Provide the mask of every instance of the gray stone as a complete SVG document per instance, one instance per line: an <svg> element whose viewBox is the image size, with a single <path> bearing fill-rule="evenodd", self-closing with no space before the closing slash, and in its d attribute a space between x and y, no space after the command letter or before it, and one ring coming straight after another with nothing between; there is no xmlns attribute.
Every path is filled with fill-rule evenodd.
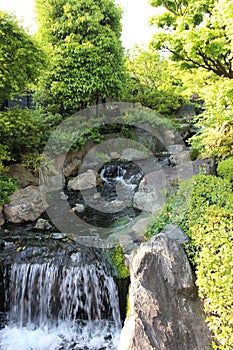
<svg viewBox="0 0 233 350"><path fill-rule="evenodd" d="M48 222L49 221L42 218L39 218L36 223L35 228L35 229L44 230L48 230L52 228L51 224Z"/></svg>
<svg viewBox="0 0 233 350"><path fill-rule="evenodd" d="M41 194L39 188L35 186L28 186L27 188L21 189L16 190L13 194L9 196L10 200L10 203L4 205L4 213L6 218L9 222L16 223L20 223L26 221L36 221L39 217L46 209L42 201Z"/></svg>
<svg viewBox="0 0 233 350"><path fill-rule="evenodd" d="M83 190L90 189L96 187L97 183L95 182L97 182L96 177L97 179L97 174L94 170L90 169L87 172L83 173L72 179L68 181L68 187L69 189L78 190Z"/></svg>
<svg viewBox="0 0 233 350"><path fill-rule="evenodd" d="M71 160L73 161L67 162L66 162L63 168L63 173L65 177L68 177L76 175L81 164L81 160L77 158L75 158Z"/></svg>
<svg viewBox="0 0 233 350"><path fill-rule="evenodd" d="M145 175L139 186L138 192L135 193L133 201L136 207L141 210L148 212L154 213L160 209L162 209L165 203L164 191L167 187L165 176L163 170L153 171Z"/></svg>
<svg viewBox="0 0 233 350"><path fill-rule="evenodd" d="M145 232L146 229L150 220L150 218L148 217L144 217L146 218L142 218L137 221L132 227L132 231L137 233L141 233Z"/></svg>
<svg viewBox="0 0 233 350"><path fill-rule="evenodd" d="M193 160L193 164L194 174L202 173L206 175L216 175L216 170L215 163L213 158L208 158L204 159L198 159L194 161Z"/></svg>
<svg viewBox="0 0 233 350"><path fill-rule="evenodd" d="M201 172L207 175L215 175L215 165L213 159L198 159L194 161L189 160L185 161L186 155L187 157L187 152L185 152L183 161L172 167L166 167L160 170L156 171L152 171L145 175L139 186L138 191L135 193L133 201L135 206L139 209L146 212L152 213L156 213L160 209L162 209L166 201L164 194L167 192L174 192L174 189L176 189L179 182L183 180L188 179L197 174ZM174 155L175 157L180 155Z"/></svg>
<svg viewBox="0 0 233 350"><path fill-rule="evenodd" d="M194 118L196 114L195 107L193 104L183 104L185 105L181 105L178 109L177 112L177 116L179 117L183 117L188 121L189 121Z"/></svg>
<svg viewBox="0 0 233 350"><path fill-rule="evenodd" d="M93 198L95 200L100 200L101 198L101 194L99 192L95 192L97 193L94 193Z"/></svg>
<svg viewBox="0 0 233 350"><path fill-rule="evenodd" d="M67 195L63 192L61 192L60 195L60 199L64 201L66 201L68 199L68 195Z"/></svg>
<svg viewBox="0 0 233 350"><path fill-rule="evenodd" d="M58 175L54 175L47 177L45 180L44 178L44 182L41 187L46 190L46 192L54 191L63 189L65 183L65 179L63 175L61 174L56 174Z"/></svg>
<svg viewBox="0 0 233 350"><path fill-rule="evenodd" d="M184 144L174 144L167 146L167 148L170 154L176 154L186 151L186 148Z"/></svg>
<svg viewBox="0 0 233 350"><path fill-rule="evenodd" d="M150 156L149 152L147 153L145 153L139 150L132 148L125 148L122 153L121 158L126 159L129 161L136 160L144 159L149 157Z"/></svg>
<svg viewBox="0 0 233 350"><path fill-rule="evenodd" d="M0 205L0 228L3 224L4 226L5 221L3 213L3 207L4 206Z"/></svg>
<svg viewBox="0 0 233 350"><path fill-rule="evenodd" d="M207 327L203 310L203 305L198 296L193 273L188 260L181 243L187 240L187 237L174 227L167 227L167 231L155 237L148 242L142 244L131 259L130 264L130 272L131 284L129 294L129 310L121 334L118 349L123 350L137 350L141 349L152 350L211 350L211 334Z"/></svg>
<svg viewBox="0 0 233 350"><path fill-rule="evenodd" d="M79 203L75 205L76 206L72 208L72 211L76 212L75 211L78 213L81 213L85 211L85 206L82 204Z"/></svg>
<svg viewBox="0 0 233 350"><path fill-rule="evenodd" d="M39 178L35 176L27 169L20 164L13 164L9 166L9 175L16 180L19 184L21 188L24 188L30 185L38 185L39 183Z"/></svg>
<svg viewBox="0 0 233 350"><path fill-rule="evenodd" d="M116 159L120 159L120 154L117 152L111 152L110 155L110 159L112 160Z"/></svg>
<svg viewBox="0 0 233 350"><path fill-rule="evenodd" d="M169 157L169 161L171 165L180 165L182 164L190 161L190 156L188 151L183 151L185 152L177 153L178 154L173 154Z"/></svg>

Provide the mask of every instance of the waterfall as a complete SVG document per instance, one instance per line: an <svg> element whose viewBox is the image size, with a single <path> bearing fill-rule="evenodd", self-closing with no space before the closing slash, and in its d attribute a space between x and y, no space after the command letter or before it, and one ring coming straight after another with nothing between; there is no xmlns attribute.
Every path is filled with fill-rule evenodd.
<svg viewBox="0 0 233 350"><path fill-rule="evenodd" d="M79 259L79 252L70 256L75 264L67 266L57 265L51 262L12 264L5 272L5 279L8 279L8 287L6 292L5 301L7 311L7 325L0 332L0 350L6 350L66 350L70 349L83 350L116 349L118 336L121 327L118 294L114 280L107 272L105 265L99 261L88 264L76 264Z"/></svg>

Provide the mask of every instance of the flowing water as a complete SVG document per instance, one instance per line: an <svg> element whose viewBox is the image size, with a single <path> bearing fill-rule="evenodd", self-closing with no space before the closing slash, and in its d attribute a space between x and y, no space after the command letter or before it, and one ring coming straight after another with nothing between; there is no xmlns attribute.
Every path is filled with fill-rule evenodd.
<svg viewBox="0 0 233 350"><path fill-rule="evenodd" d="M6 289L5 304L8 310L6 326L0 332L0 350L7 350L80 350L116 349L121 326L118 295L113 278L107 273L105 265L99 261L83 265L79 263L79 253L71 255L72 263L68 266L63 266L48 262L41 264L33 263L13 264L5 269L4 276L9 285Z"/></svg>
<svg viewBox="0 0 233 350"><path fill-rule="evenodd" d="M0 277L0 286L4 284L3 291L0 295L4 295L4 307L0 305L0 325L0 350L113 350L117 348L121 327L118 292L114 280L109 274L106 266L102 261L100 256L85 248L83 255L79 251L78 243L73 243L59 234L34 232L24 227L15 231L10 227L9 237L3 235L6 255L2 257L4 267ZM100 170L99 174L104 183L97 189L106 202L132 200L135 190L143 176L142 171L132 162L118 162L111 164L107 164ZM96 212L88 208L82 214L84 219L98 226L110 226L121 217L131 218L137 215L137 211L130 206L123 210L114 214ZM70 201L75 203L81 194L74 191L70 197Z"/></svg>

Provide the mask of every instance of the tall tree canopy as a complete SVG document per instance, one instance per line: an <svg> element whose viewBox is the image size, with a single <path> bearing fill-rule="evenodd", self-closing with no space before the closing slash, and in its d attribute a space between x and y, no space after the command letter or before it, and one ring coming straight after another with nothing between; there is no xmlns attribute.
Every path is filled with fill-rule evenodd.
<svg viewBox="0 0 233 350"><path fill-rule="evenodd" d="M38 76L41 65L43 61L43 56L41 51L30 35L26 33L24 29L19 24L14 16L1 11L0 14L0 101L11 98L11 94L20 93L26 88L28 83L33 83Z"/></svg>
<svg viewBox="0 0 233 350"><path fill-rule="evenodd" d="M127 58L127 66L129 73L129 77L126 85L124 98L128 101L139 102L144 106L151 108L162 114L170 115L186 100L181 96L182 86L182 81L174 72L174 68L170 61L160 56L159 53L148 50L141 50L139 49L135 51L133 56Z"/></svg>
<svg viewBox="0 0 233 350"><path fill-rule="evenodd" d="M115 5L113 0L36 0L36 5L39 28L39 33L42 43L46 46L48 54L48 68L42 80L38 93L39 102L45 106L50 111L54 113L57 112L64 114L69 114L86 107L107 97L119 98L122 82L124 75L123 51L120 39L121 33L121 10Z"/></svg>
<svg viewBox="0 0 233 350"><path fill-rule="evenodd" d="M231 0L150 0L151 5L157 7L162 5L166 10L163 14L155 17L152 22L160 29L153 39L153 46L158 49L166 48L170 51L172 59L183 62L183 67L201 67L213 72L217 75L232 79L233 75L233 4Z"/></svg>

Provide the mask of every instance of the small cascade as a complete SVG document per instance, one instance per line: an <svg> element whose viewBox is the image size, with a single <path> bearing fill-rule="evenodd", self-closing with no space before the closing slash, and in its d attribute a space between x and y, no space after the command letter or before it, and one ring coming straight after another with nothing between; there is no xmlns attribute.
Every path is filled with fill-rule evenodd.
<svg viewBox="0 0 233 350"><path fill-rule="evenodd" d="M116 286L112 277L108 275L106 267L100 260L89 264L77 264L79 257L79 253L74 253L71 257L73 264L66 266L57 265L52 262L12 264L5 272L5 278L8 282L8 287L6 292L5 301L7 313L7 325L0 332L0 350L7 350L15 349L20 350L72 350L70 349L81 350L117 349L117 343L121 326L118 295Z"/></svg>
<svg viewBox="0 0 233 350"><path fill-rule="evenodd" d="M103 180L104 184L101 189L101 193L106 200L112 201L116 199L121 200L130 199L131 201L134 195L135 191L144 175L142 171L136 163L130 162L117 161L115 162L107 163L101 168L99 173L102 180Z"/></svg>

